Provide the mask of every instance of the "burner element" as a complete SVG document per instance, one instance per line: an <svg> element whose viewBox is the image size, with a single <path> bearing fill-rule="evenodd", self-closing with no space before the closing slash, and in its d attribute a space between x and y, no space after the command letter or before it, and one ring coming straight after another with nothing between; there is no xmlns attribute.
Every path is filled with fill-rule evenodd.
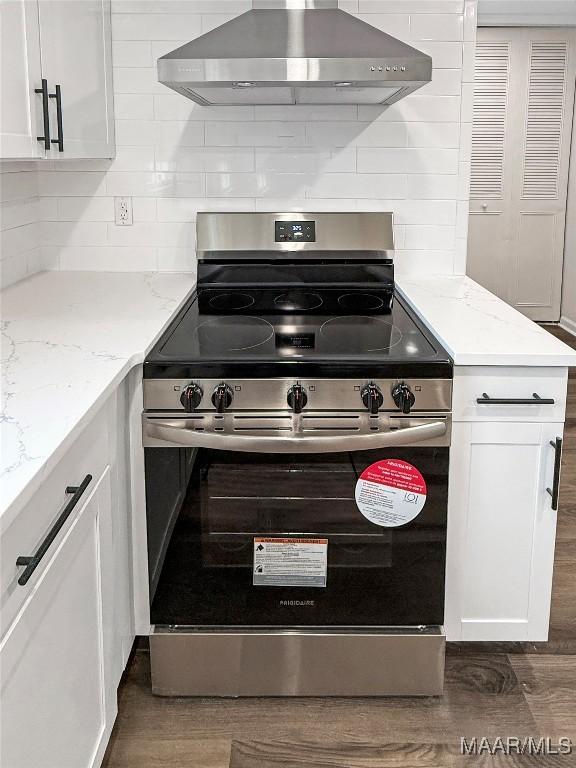
<svg viewBox="0 0 576 768"><path fill-rule="evenodd" d="M235 352L252 349L266 343L274 334L274 327L264 319L258 317L239 315L231 315L219 317L211 317L196 328L200 351L207 356L214 353Z"/></svg>
<svg viewBox="0 0 576 768"><path fill-rule="evenodd" d="M374 294L364 293L348 293L338 297L338 303L341 308L351 310L373 311L382 308L384 304L384 300L380 297Z"/></svg>
<svg viewBox="0 0 576 768"><path fill-rule="evenodd" d="M227 293L220 293L212 297L209 302L210 306L214 309L219 310L240 310L248 308L255 303L254 297L249 294L241 292L229 292Z"/></svg>
<svg viewBox="0 0 576 768"><path fill-rule="evenodd" d="M274 304L280 309L286 311L310 311L316 309L322 305L323 301L322 297L317 293L300 290L294 290L277 296L274 300Z"/></svg>
<svg viewBox="0 0 576 768"><path fill-rule="evenodd" d="M379 317L361 316L342 316L329 319L323 324L320 331L326 342L338 349L350 349L356 352L372 352L390 349L401 341L402 335L399 329Z"/></svg>

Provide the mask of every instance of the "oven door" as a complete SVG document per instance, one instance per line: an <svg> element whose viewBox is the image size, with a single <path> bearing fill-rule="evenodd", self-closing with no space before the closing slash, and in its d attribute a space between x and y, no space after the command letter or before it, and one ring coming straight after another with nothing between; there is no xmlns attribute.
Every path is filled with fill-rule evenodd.
<svg viewBox="0 0 576 768"><path fill-rule="evenodd" d="M443 624L450 420L446 416L403 420L384 433L300 435L306 442L304 446L296 438L265 435L223 435L193 432L160 417L145 422L145 432L156 447L146 447L149 529L154 529L155 501L161 494L149 493L154 486L153 455L176 452L191 434L197 448L195 464L167 550L151 607L151 620L155 626L175 625L198 628L391 627ZM281 448L281 441L294 441L291 452ZM169 441L169 447L158 447L162 437Z"/></svg>

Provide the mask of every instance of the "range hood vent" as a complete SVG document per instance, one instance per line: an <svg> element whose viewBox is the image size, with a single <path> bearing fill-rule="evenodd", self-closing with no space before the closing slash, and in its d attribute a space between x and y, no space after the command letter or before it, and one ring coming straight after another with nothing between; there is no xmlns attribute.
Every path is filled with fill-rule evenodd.
<svg viewBox="0 0 576 768"><path fill-rule="evenodd" d="M254 0L253 9L158 59L158 76L161 83L202 105L223 105L356 104L389 105L431 81L432 61L429 56L339 9L336 0Z"/></svg>

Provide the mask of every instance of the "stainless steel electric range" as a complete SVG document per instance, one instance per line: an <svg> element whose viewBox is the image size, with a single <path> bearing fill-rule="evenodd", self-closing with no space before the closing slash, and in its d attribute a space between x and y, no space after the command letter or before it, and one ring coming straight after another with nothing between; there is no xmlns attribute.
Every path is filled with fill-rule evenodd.
<svg viewBox="0 0 576 768"><path fill-rule="evenodd" d="M433 695L442 693L444 664L444 588L452 382L452 359L395 291L392 215L381 213L207 213L198 215L198 289L144 362L144 433L152 635L150 639L153 691L165 695Z"/></svg>

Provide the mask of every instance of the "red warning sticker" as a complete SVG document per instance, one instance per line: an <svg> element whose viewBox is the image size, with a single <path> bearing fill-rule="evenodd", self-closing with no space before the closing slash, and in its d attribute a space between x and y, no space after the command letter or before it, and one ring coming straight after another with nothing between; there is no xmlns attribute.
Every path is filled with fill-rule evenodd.
<svg viewBox="0 0 576 768"><path fill-rule="evenodd" d="M397 527L412 521L423 509L427 495L427 487L424 478L418 469L409 463L399 459L386 459L375 463L366 468L357 481L355 495L357 505L362 514L372 523L386 527Z"/></svg>

